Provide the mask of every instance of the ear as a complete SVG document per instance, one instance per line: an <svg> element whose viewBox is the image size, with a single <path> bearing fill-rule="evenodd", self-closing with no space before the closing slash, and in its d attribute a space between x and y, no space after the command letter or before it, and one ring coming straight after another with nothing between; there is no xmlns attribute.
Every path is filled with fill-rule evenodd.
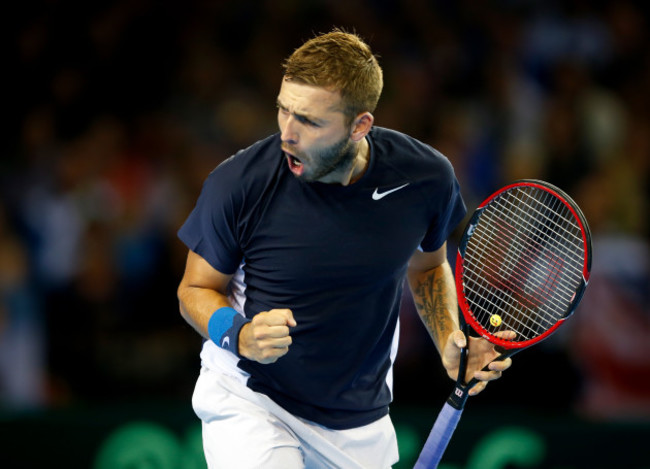
<svg viewBox="0 0 650 469"><path fill-rule="evenodd" d="M353 141L357 142L363 139L370 131L374 122L374 116L369 112L364 112L355 117L352 124L352 131L350 137Z"/></svg>

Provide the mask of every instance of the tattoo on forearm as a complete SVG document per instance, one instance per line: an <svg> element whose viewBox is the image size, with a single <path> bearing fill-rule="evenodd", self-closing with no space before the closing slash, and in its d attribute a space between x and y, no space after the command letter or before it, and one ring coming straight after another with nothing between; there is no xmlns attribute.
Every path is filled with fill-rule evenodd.
<svg viewBox="0 0 650 469"><path fill-rule="evenodd" d="M413 287L413 297L417 310L434 341L439 348L443 346L442 342L455 327L454 316L456 305L456 294L453 282L453 277L442 268L437 268L420 276Z"/></svg>

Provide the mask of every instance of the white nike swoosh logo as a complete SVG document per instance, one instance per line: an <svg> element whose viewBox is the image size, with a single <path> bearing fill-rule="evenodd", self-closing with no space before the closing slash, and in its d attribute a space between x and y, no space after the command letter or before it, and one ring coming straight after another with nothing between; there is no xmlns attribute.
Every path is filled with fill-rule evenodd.
<svg viewBox="0 0 650 469"><path fill-rule="evenodd" d="M401 189L402 189L410 184L409 182L398 187L380 193L377 187L372 195L372 199L375 200L379 200L388 195Z"/></svg>

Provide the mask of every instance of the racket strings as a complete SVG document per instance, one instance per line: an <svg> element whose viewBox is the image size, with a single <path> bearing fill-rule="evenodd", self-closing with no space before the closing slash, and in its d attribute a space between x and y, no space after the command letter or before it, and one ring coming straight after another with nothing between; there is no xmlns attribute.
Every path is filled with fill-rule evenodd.
<svg viewBox="0 0 650 469"><path fill-rule="evenodd" d="M490 222L502 229L496 242L504 249L513 249L513 254L505 257L502 269L509 270L513 278L525 279L527 275L531 282L538 278L541 282L534 287L547 293L546 298L556 288L570 298L576 285L569 289L564 283L543 284L553 279L566 267L580 273L582 269L583 257L581 238L575 235L575 230L569 231L566 224L569 220L565 217L554 220L529 203L518 207L512 205L512 200L503 199L504 205L495 204L493 212L487 214L496 218ZM548 194L549 200L542 200L542 204L555 203L550 207L555 215L563 215L560 210L569 211L559 200ZM521 222L514 217L515 210L520 210L526 230L520 228ZM503 234L510 234L510 243L506 248ZM507 222L505 230L503 221ZM517 233L514 226L518 227ZM578 227L574 223L573 228ZM516 258L516 264L512 262Z"/></svg>
<svg viewBox="0 0 650 469"><path fill-rule="evenodd" d="M488 310L496 309L507 317L512 315L510 322L517 322L519 332L523 326L533 335L548 328L558 320L562 315L553 313L562 305L553 304L551 292L533 293L527 292L517 283L521 280L512 280L512 271L509 278L494 279L499 272L489 272L488 282L475 282L478 287L476 291L482 303L482 307ZM522 307L525 311L537 308L536 315L522 314ZM550 309L541 307L549 305L556 307ZM497 288L496 292L488 289L493 286ZM487 318L483 318L484 323Z"/></svg>
<svg viewBox="0 0 650 469"><path fill-rule="evenodd" d="M516 285L526 285L528 279L538 280L538 292L530 291L530 299L535 300L542 301L550 297L552 289L556 282L554 281L561 266L561 261L550 257L543 259L542 257L544 253L536 246L532 245L530 251L524 251L517 263L513 265L510 258L505 259L501 266L503 270L508 270L507 275L498 273L499 266L494 262L486 264L486 268L491 269L490 276L500 275L502 284L511 285L511 289L513 293L517 293ZM519 241L514 237L515 233L511 226L500 227L502 236L492 240L503 253L513 246L519 248ZM545 262L548 272L554 272L554 275L549 275L546 279L540 276L540 269L533 269L534 263L536 259L540 262ZM519 295L522 301L527 302L527 296Z"/></svg>
<svg viewBox="0 0 650 469"><path fill-rule="evenodd" d="M520 272L523 265L531 262L526 258L534 255L525 255L513 266L513 262L508 262L502 263L508 271L505 274L499 273L501 275L500 286L507 286L509 291L515 294L520 300L524 297L516 289L517 283L521 283L521 279L527 275L529 276L529 280L534 279L535 275L530 275L530 272L521 272L517 275L514 271L518 269ZM509 248L515 247L520 249L520 241L516 240L510 239L508 245ZM501 227L499 234L503 237L503 230ZM504 240L501 240L501 249L503 249ZM494 281L495 274L494 272L490 275ZM530 271L530 267L526 267L526 270ZM535 248L535 250L539 250L539 248Z"/></svg>
<svg viewBox="0 0 650 469"><path fill-rule="evenodd" d="M481 264L475 263L472 259L466 260L470 270L483 273L488 279L491 285L497 285L504 287L502 292L508 292L524 305L530 307L538 306L547 300L555 305L558 310L563 307L555 298L553 288L570 300L570 292L557 280L561 270L557 267L553 267L552 274L545 278L540 277L532 265L524 265L531 263L530 254L523 254L521 265L513 267L513 261L509 260L503 261L507 269L500 269L496 260L488 260ZM562 316L553 316L553 323ZM479 275L475 275L477 282L483 278ZM472 280L472 276L468 274L468 280Z"/></svg>
<svg viewBox="0 0 650 469"><path fill-rule="evenodd" d="M505 216L511 215L518 207L516 201L520 202L521 215L526 217L526 223L540 226L544 229L540 234L549 242L554 243L557 248L561 250L566 257L573 259L578 266L582 266L584 254L581 229L571 211L561 200L549 193L544 192L544 199L535 198L531 196L530 191L521 190L521 195L527 196L530 200L505 197L501 200L509 206L504 206L501 214Z"/></svg>
<svg viewBox="0 0 650 469"><path fill-rule="evenodd" d="M464 260L464 292L474 316L481 325L493 333L504 328L517 331L517 341L534 338L543 333L563 317L581 280L584 252L580 227L571 211L564 202L550 193L534 187L526 187L504 192L486 207L468 242ZM496 315L500 316L498 321L491 321Z"/></svg>

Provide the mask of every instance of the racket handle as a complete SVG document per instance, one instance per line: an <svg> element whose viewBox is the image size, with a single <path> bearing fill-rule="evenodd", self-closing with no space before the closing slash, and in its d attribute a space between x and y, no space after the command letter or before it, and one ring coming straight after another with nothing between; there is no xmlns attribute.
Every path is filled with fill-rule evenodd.
<svg viewBox="0 0 650 469"><path fill-rule="evenodd" d="M448 403L445 403L437 418L418 459L415 464L414 469L433 469L437 467L446 449L463 412L462 408L458 410Z"/></svg>

